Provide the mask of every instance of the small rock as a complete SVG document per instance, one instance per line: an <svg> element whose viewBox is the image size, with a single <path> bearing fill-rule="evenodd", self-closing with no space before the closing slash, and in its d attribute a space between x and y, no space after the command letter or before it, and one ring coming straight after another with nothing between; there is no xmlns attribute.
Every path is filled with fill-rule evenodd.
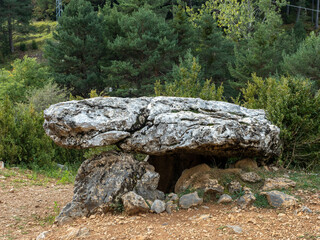
<svg viewBox="0 0 320 240"><path fill-rule="evenodd" d="M4 176L0 176L0 179L6 179L6 177Z"/></svg>
<svg viewBox="0 0 320 240"><path fill-rule="evenodd" d="M243 208L249 206L247 205L251 205L256 199L253 193L249 192L245 194L239 198L238 197L237 203L239 206Z"/></svg>
<svg viewBox="0 0 320 240"><path fill-rule="evenodd" d="M284 213L280 213L279 212L278 217L284 217L286 215Z"/></svg>
<svg viewBox="0 0 320 240"><path fill-rule="evenodd" d="M149 207L143 198L139 195L132 191L123 195L121 199L122 199L125 211L127 214L131 215L139 213L147 212L149 211Z"/></svg>
<svg viewBox="0 0 320 240"><path fill-rule="evenodd" d="M76 238L88 236L90 231L89 230L87 227L81 227L79 228L70 228L66 231L68 231L68 234L62 239L69 240Z"/></svg>
<svg viewBox="0 0 320 240"><path fill-rule="evenodd" d="M152 205L151 208L151 210L159 214L160 213L165 211L166 210L166 206L165 202L164 202L160 200L155 200Z"/></svg>
<svg viewBox="0 0 320 240"><path fill-rule="evenodd" d="M36 240L39 240L47 238L46 237L50 232L51 231L45 231L41 233L37 236Z"/></svg>
<svg viewBox="0 0 320 240"><path fill-rule="evenodd" d="M177 204L175 204L171 201L168 201L166 204L166 212L170 214L173 212L171 211L177 209L178 205L177 207Z"/></svg>
<svg viewBox="0 0 320 240"><path fill-rule="evenodd" d="M209 209L209 207L207 206L200 206L205 209Z"/></svg>
<svg viewBox="0 0 320 240"><path fill-rule="evenodd" d="M288 207L295 206L297 203L297 199L294 197L279 191L273 190L275 191L265 192L260 193L267 196L267 199L269 203L272 207Z"/></svg>
<svg viewBox="0 0 320 240"><path fill-rule="evenodd" d="M191 207L192 206L196 206L202 204L203 200L202 198L199 198L198 194L195 190L195 192L188 194L182 196L179 201L179 204L181 207L186 209Z"/></svg>
<svg viewBox="0 0 320 240"><path fill-rule="evenodd" d="M9 193L14 193L14 188L11 188L9 191Z"/></svg>
<svg viewBox="0 0 320 240"><path fill-rule="evenodd" d="M206 220L213 217L212 216L211 214L205 214L201 215L198 219L197 217L197 220Z"/></svg>
<svg viewBox="0 0 320 240"><path fill-rule="evenodd" d="M291 187L295 187L297 183L289 179L285 178L267 178L265 181L264 185L262 188L263 191L267 191L275 189L287 189Z"/></svg>
<svg viewBox="0 0 320 240"><path fill-rule="evenodd" d="M0 161L0 170L5 168L3 167L5 166L3 161Z"/></svg>
<svg viewBox="0 0 320 240"><path fill-rule="evenodd" d="M312 210L305 206L302 206L300 210L301 211L305 213L312 213Z"/></svg>
<svg viewBox="0 0 320 240"><path fill-rule="evenodd" d="M225 194L221 195L218 201L218 203L231 203L233 201L231 197L231 196L228 195L228 194Z"/></svg>
<svg viewBox="0 0 320 240"><path fill-rule="evenodd" d="M257 173L253 172L247 172L240 175L240 176L242 180L246 182L255 183L261 181L262 179Z"/></svg>
<svg viewBox="0 0 320 240"><path fill-rule="evenodd" d="M237 181L233 181L229 183L228 186L228 190L231 194L236 193L237 193L241 192L242 188L241 184Z"/></svg>
<svg viewBox="0 0 320 240"><path fill-rule="evenodd" d="M179 199L178 195L174 193L172 193L168 194L168 196L166 197L166 201L173 201L174 202L179 200Z"/></svg>
<svg viewBox="0 0 320 240"><path fill-rule="evenodd" d="M227 225L227 227L232 229L235 233L242 233L243 231L241 227L237 225Z"/></svg>

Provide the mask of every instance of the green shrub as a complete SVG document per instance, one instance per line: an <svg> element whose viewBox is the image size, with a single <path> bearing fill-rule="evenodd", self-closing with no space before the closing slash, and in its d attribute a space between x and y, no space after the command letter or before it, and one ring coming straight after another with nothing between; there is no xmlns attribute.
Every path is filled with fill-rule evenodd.
<svg viewBox="0 0 320 240"><path fill-rule="evenodd" d="M33 50L37 50L38 48L38 46L35 40L32 40L31 47Z"/></svg>
<svg viewBox="0 0 320 240"><path fill-rule="evenodd" d="M19 47L20 51L26 51L27 49L27 47L25 43L20 43Z"/></svg>
<svg viewBox="0 0 320 240"><path fill-rule="evenodd" d="M203 81L201 78L201 67L199 63L197 58L193 57L189 51L186 56L184 60L180 59L180 66L174 66L172 73L173 82L167 82L163 85L161 85L160 81L156 81L154 89L157 96L162 96L160 95L168 96L201 98L205 100L222 100L224 90L222 85L216 89L215 84L210 80Z"/></svg>
<svg viewBox="0 0 320 240"><path fill-rule="evenodd" d="M5 161L8 165L22 164L30 167L34 167L34 165L41 167L46 167L54 165L57 162L62 164L79 162L83 160L83 151L64 149L54 144L54 143L45 133L42 126L44 121L42 112L35 111L32 105L21 104L17 105L11 102L9 98L7 97L0 103L0 160Z"/></svg>
<svg viewBox="0 0 320 240"><path fill-rule="evenodd" d="M282 152L278 163L287 166L293 165L308 168L314 167L320 163L320 92L314 95L314 87L311 81L306 79L293 77L269 78L265 79L253 75L252 82L248 83L246 88L242 90L244 101L244 107L253 108L266 109L269 120L279 127L281 131L280 135L282 143Z"/></svg>

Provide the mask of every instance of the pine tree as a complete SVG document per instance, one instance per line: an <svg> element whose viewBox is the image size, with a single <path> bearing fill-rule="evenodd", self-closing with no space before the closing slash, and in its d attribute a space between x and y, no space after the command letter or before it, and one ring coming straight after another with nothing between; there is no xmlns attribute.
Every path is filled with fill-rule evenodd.
<svg viewBox="0 0 320 240"><path fill-rule="evenodd" d="M54 73L54 78L57 83L70 89L74 95L80 95L84 96L94 88L101 92L104 88L101 73L101 61L105 51L103 32L103 19L93 9L89 1L82 0L71 0L59 20L57 31L53 36L54 40L47 43L45 50L45 54L48 60L49 65L52 69Z"/></svg>
<svg viewBox="0 0 320 240"><path fill-rule="evenodd" d="M31 0L0 0L0 25L5 25L5 28L8 35L8 41L10 52L13 53L14 51L13 34L16 29L19 25L28 25L31 18L32 12L32 7ZM2 41L6 41L5 37Z"/></svg>
<svg viewBox="0 0 320 240"><path fill-rule="evenodd" d="M152 94L155 80L164 78L171 69L175 55L176 41L176 36L165 21L164 17L155 13L148 4L138 8L132 12L124 12L117 7L105 12L108 32L109 38L108 42L109 56L112 56L105 63L105 70L107 77L107 81L106 85L117 90L112 94L124 96L138 96Z"/></svg>

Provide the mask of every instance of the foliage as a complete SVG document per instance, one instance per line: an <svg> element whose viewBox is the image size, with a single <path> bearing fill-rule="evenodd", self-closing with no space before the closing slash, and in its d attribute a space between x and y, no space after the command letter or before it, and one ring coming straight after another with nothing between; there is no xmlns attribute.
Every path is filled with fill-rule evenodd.
<svg viewBox="0 0 320 240"><path fill-rule="evenodd" d="M253 204L253 205L258 208L271 208L265 195L261 195L257 193L256 195L255 193L255 197L256 199Z"/></svg>
<svg viewBox="0 0 320 240"><path fill-rule="evenodd" d="M165 77L172 65L175 54L176 40L176 36L165 20L154 12L148 4L129 14L121 11L117 7L105 10L105 17L107 29L111 33L108 40L109 53L112 57L106 62L104 70L107 74L106 86L111 87L115 90L110 94L121 96L139 96L151 94L153 85L156 79Z"/></svg>
<svg viewBox="0 0 320 240"><path fill-rule="evenodd" d="M32 106L23 104L15 105L10 101L8 97L5 98L0 105L0 159L8 164L24 164L30 167L36 165L41 167L50 166L56 161L63 163L68 162L72 163L82 161L83 151L80 151L64 149L55 145L51 139L46 135L42 127L43 121L43 113L36 112Z"/></svg>
<svg viewBox="0 0 320 240"><path fill-rule="evenodd" d="M320 86L320 68L319 70L320 62L320 35L317 36L313 31L308 38L302 41L295 53L285 55L282 66L283 71L294 76L298 75L309 78L317 82L318 84L318 89Z"/></svg>
<svg viewBox="0 0 320 240"><path fill-rule="evenodd" d="M281 129L280 136L282 144L281 155L279 163L286 166L294 165L309 168L317 166L320 162L320 93L314 94L313 86L310 80L290 76L278 78L270 77L265 80L253 74L252 82L248 82L247 88L242 89L244 100L244 106L250 108L266 109L269 119Z"/></svg>
<svg viewBox="0 0 320 240"><path fill-rule="evenodd" d="M34 1L33 16L38 20L42 20L46 19L55 20L56 18L55 12L56 8L56 1L54 0L36 0Z"/></svg>
<svg viewBox="0 0 320 240"><path fill-rule="evenodd" d="M0 90L0 98L2 101L7 94L10 99L15 102L21 102L25 101L27 91L30 90L43 87L45 83L49 81L49 76L48 69L40 64L33 58L24 57L22 60L18 59L15 60L12 65L12 70L9 71L5 69L0 69L0 83L1 81Z"/></svg>
<svg viewBox="0 0 320 240"><path fill-rule="evenodd" d="M82 0L71 0L65 9L63 15L59 19L59 24L53 36L53 40L49 40L45 48L45 53L49 65L53 71L55 81L60 85L66 87L71 90L74 95L80 95L84 96L90 89L94 88L99 90L103 90L103 85L100 66L102 57L105 53L105 49L103 43L103 32L102 17L98 16L89 2Z"/></svg>
<svg viewBox="0 0 320 240"><path fill-rule="evenodd" d="M155 85L155 94L158 96L163 95L167 96L188 97L199 97L205 100L222 100L223 90L223 85L216 89L215 84L210 81L212 80L207 80L203 82L201 78L201 67L198 62L197 58L193 57L189 50L184 60L180 59L180 66L173 66L172 74L173 82L165 82L164 86L161 85L160 81L157 81Z"/></svg>
<svg viewBox="0 0 320 240"><path fill-rule="evenodd" d="M27 92L27 102L30 103L37 112L41 112L51 105L57 103L65 101L69 100L68 99L68 95L66 90L64 89L59 88L57 84L55 83L49 82L41 88L36 88L31 90Z"/></svg>

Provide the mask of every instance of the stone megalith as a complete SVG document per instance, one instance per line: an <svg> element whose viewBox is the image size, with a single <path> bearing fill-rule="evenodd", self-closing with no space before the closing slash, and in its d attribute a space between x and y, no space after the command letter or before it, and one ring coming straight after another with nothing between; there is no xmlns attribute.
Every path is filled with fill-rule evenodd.
<svg viewBox="0 0 320 240"><path fill-rule="evenodd" d="M280 144L279 135L280 129L267 120L264 110L248 109L231 103L216 101L207 101L196 98L158 97L125 98L109 97L100 97L83 100L64 102L53 105L44 111L44 128L48 136L58 145L69 148L85 148L98 147L116 144L122 151L146 154L150 156L148 162L155 167L155 171L160 174L158 189L165 192L173 191L176 182L185 169L204 163L209 165L223 163L230 157L239 157L243 158L250 157L269 158L279 154Z"/></svg>
<svg viewBox="0 0 320 240"><path fill-rule="evenodd" d="M50 106L44 113L44 128L47 134L56 144L69 148L84 148L97 147L115 144L125 152L137 152L157 156L180 153L207 155L219 157L233 157L241 155L248 157L271 157L279 154L279 128L269 122L266 117L264 110L248 109L231 103L216 101L207 101L196 98L158 97L125 98L107 97L100 97L83 100L64 102Z"/></svg>

